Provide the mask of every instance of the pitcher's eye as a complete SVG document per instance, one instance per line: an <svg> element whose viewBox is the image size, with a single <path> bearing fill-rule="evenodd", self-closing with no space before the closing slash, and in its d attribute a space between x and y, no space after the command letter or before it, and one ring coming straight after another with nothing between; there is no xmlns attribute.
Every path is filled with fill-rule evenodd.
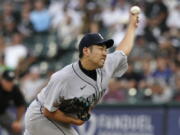
<svg viewBox="0 0 180 135"><path fill-rule="evenodd" d="M106 50L106 47L102 46L99 46L99 49L104 50Z"/></svg>

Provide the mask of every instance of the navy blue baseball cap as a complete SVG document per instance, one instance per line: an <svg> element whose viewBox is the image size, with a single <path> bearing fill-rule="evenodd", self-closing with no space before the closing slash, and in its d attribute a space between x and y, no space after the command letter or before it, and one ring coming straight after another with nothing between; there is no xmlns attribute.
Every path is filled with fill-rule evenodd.
<svg viewBox="0 0 180 135"><path fill-rule="evenodd" d="M79 44L79 50L81 53L84 47L88 47L92 45L104 45L108 48L112 47L114 43L113 39L111 39L105 40L100 33L87 33L89 34L85 34L84 36L81 40Z"/></svg>

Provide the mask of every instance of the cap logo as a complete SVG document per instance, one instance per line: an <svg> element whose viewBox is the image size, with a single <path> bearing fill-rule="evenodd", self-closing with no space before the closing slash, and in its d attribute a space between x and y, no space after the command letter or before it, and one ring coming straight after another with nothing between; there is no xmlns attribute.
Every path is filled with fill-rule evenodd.
<svg viewBox="0 0 180 135"><path fill-rule="evenodd" d="M16 75L12 72L10 72L9 75L10 77L14 77Z"/></svg>
<svg viewBox="0 0 180 135"><path fill-rule="evenodd" d="M100 39L104 39L100 33L97 34L102 38Z"/></svg>

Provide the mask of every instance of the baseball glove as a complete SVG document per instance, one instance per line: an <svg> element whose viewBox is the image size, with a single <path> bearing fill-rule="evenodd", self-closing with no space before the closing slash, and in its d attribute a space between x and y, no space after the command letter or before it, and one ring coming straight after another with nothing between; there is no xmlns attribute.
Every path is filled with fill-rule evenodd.
<svg viewBox="0 0 180 135"><path fill-rule="evenodd" d="M72 99L62 99L61 101L61 105L60 103L59 109L63 112L69 114L67 113L72 114L76 114L78 118L84 121L87 121L90 117L89 110L90 106L90 102L86 99L84 97L76 98L76 97Z"/></svg>

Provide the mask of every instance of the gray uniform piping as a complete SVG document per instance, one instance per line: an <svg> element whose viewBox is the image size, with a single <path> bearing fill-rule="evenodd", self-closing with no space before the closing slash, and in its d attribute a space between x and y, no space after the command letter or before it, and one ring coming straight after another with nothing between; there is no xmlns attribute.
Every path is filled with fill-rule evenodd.
<svg viewBox="0 0 180 135"><path fill-rule="evenodd" d="M53 121L46 117L47 119L48 120L54 125L58 128L56 129L60 129L58 130L60 131L64 134L62 135L66 135L62 129L55 123Z"/></svg>

